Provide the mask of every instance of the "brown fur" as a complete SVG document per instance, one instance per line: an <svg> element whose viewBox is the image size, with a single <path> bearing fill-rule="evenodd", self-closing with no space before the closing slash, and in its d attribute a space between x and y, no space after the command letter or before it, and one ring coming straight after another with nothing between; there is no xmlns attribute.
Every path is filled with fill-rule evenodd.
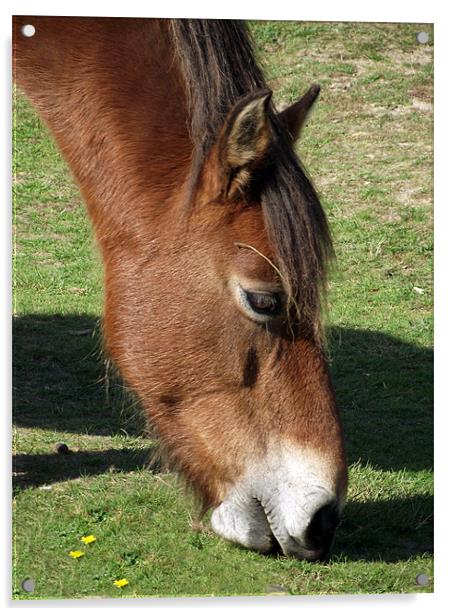
<svg viewBox="0 0 452 616"><path fill-rule="evenodd" d="M252 55L246 31L241 23L223 22L104 18L17 17L14 21L14 66L16 79L50 127L79 184L95 229L105 268L104 324L106 347L127 383L136 391L175 464L208 505L218 504L242 471L247 459L268 447L269 438L286 439L311 447L335 463L338 486L345 490L346 471L342 431L327 366L319 342L319 308L330 243L325 217L316 195L291 146L290 131L271 106L260 105L267 118L248 140L256 155L231 167L228 157L234 144L219 137L230 133L238 109L266 86ZM227 283L232 275L269 284L282 284L299 309L291 324L281 318L263 327L239 313ZM33 22L37 34L28 40L20 34L21 25ZM282 282L267 261L274 262L282 274Z"/></svg>

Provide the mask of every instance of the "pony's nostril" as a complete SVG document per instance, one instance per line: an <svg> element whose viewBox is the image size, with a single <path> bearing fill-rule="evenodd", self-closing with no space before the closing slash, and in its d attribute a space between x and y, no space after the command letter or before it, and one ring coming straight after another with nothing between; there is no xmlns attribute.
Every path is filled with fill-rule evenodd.
<svg viewBox="0 0 452 616"><path fill-rule="evenodd" d="M311 548L312 549L328 549L332 541L336 527L339 525L340 518L336 503L331 503L321 507L313 516L307 530L306 537Z"/></svg>

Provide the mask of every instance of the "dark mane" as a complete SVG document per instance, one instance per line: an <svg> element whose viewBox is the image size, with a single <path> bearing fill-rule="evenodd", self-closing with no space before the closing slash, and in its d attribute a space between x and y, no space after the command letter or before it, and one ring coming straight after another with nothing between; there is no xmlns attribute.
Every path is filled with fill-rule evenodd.
<svg viewBox="0 0 452 616"><path fill-rule="evenodd" d="M285 128L279 119L275 109L271 107L270 112L275 138L273 161L261 179L259 187L261 205L268 236L275 252L286 290L297 309L303 325L309 327L317 339L320 333L320 308L326 277L328 260L333 251L327 221L318 197L291 145ZM257 63L248 29L244 22L232 20L188 20L170 20L170 31L185 84L191 121L190 130L194 148L192 170L192 179L194 188L206 155L217 137L227 113L240 97L256 90L268 87Z"/></svg>

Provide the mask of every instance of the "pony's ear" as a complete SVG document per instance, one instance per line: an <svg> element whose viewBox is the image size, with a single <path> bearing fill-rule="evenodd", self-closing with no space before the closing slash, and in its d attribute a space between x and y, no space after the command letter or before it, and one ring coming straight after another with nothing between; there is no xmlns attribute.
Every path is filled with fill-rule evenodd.
<svg viewBox="0 0 452 616"><path fill-rule="evenodd" d="M268 109L272 93L267 90L260 90L244 97L238 101L227 116L220 135L218 152L221 169L226 175L223 193L225 197L231 197L235 194L244 192L249 184L253 171L260 167L265 163L270 149L272 138Z"/></svg>
<svg viewBox="0 0 452 616"><path fill-rule="evenodd" d="M293 143L298 139L316 100L320 92L321 87L317 84L313 84L309 89L300 99L279 113L279 117L286 128Z"/></svg>

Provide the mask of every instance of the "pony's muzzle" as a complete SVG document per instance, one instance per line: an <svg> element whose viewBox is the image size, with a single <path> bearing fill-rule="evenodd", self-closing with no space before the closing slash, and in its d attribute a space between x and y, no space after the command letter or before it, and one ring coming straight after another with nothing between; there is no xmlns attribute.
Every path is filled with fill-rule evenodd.
<svg viewBox="0 0 452 616"><path fill-rule="evenodd" d="M325 560L329 553L340 518L344 494L332 464L327 462L322 464L316 456L280 449L278 457L271 456L250 467L247 473L232 487L224 500L212 513L211 524L214 531L226 539L263 553L274 552L275 540L284 555L310 561Z"/></svg>
<svg viewBox="0 0 452 616"><path fill-rule="evenodd" d="M339 508L335 499L323 504L311 515L304 512L297 515L294 507L293 511L285 512L276 505L272 512L267 513L262 505L255 499L248 503L243 499L236 500L232 498L225 501L213 511L211 522L214 531L225 539L265 554L274 552L275 548L284 555L310 561L322 561L328 557L335 533L340 520Z"/></svg>

